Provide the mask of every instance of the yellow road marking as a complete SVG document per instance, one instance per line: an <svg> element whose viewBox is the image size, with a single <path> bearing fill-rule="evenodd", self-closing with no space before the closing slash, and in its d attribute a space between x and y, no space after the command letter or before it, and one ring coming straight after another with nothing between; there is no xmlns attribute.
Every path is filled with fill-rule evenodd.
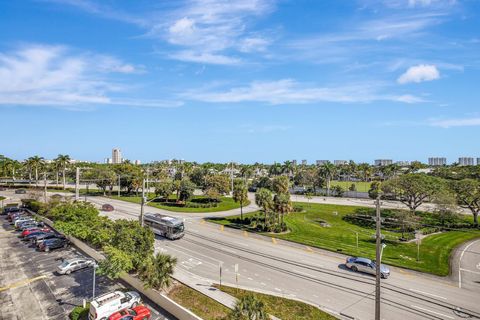
<svg viewBox="0 0 480 320"><path fill-rule="evenodd" d="M243 231L243 235L244 237L248 237L248 235L247 231Z"/></svg>
<svg viewBox="0 0 480 320"><path fill-rule="evenodd" d="M273 244L277 244L277 242L275 238L273 236L271 239Z"/></svg>
<svg viewBox="0 0 480 320"><path fill-rule="evenodd" d="M312 248L311 248L308 246L306 246L306 251L309 252L313 252Z"/></svg>
<svg viewBox="0 0 480 320"><path fill-rule="evenodd" d="M14 283L5 287L0 288L0 292L11 289L26 285L38 280L46 278L46 277L47 276L43 275L41 276L40 276L24 280Z"/></svg>
<svg viewBox="0 0 480 320"><path fill-rule="evenodd" d="M205 220L203 218L201 221L201 224L205 224Z"/></svg>
<svg viewBox="0 0 480 320"><path fill-rule="evenodd" d="M224 225L221 225L220 228L221 231L224 231Z"/></svg>

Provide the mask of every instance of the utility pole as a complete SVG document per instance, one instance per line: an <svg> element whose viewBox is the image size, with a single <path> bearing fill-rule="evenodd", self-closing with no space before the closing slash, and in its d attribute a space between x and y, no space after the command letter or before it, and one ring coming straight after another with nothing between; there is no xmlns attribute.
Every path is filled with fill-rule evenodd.
<svg viewBox="0 0 480 320"><path fill-rule="evenodd" d="M149 167L147 167L146 174L146 182L147 196L148 196L150 191L149 186Z"/></svg>
<svg viewBox="0 0 480 320"><path fill-rule="evenodd" d="M233 174L233 160L231 163L231 194L233 198L234 187Z"/></svg>
<svg viewBox="0 0 480 320"><path fill-rule="evenodd" d="M376 272L375 295L375 320L380 320L380 291L381 287L380 283L381 277L381 231L380 208L380 193L379 193L376 200Z"/></svg>
<svg viewBox="0 0 480 320"><path fill-rule="evenodd" d="M76 169L76 177L75 194L75 200L78 201L79 199L79 191L80 169L78 166Z"/></svg>
<svg viewBox="0 0 480 320"><path fill-rule="evenodd" d="M146 201L145 196L145 179L143 179L142 186L142 194L141 205L141 209L140 214L139 221L142 227L144 226L144 218L143 220L144 214L144 206Z"/></svg>
<svg viewBox="0 0 480 320"><path fill-rule="evenodd" d="M46 172L44 172L44 202L47 203L47 187Z"/></svg>

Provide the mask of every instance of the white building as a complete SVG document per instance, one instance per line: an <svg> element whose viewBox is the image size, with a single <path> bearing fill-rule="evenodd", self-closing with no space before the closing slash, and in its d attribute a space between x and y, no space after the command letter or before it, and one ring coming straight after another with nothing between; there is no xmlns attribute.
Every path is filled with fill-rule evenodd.
<svg viewBox="0 0 480 320"><path fill-rule="evenodd" d="M139 160L135 160L134 163L136 165L140 165L141 163L141 161Z"/></svg>
<svg viewBox="0 0 480 320"><path fill-rule="evenodd" d="M393 164L393 160L389 159L378 159L374 161L375 166L387 166Z"/></svg>
<svg viewBox="0 0 480 320"><path fill-rule="evenodd" d="M303 160L301 161L302 165L307 165L307 160Z"/></svg>
<svg viewBox="0 0 480 320"><path fill-rule="evenodd" d="M443 166L447 164L447 161L445 157L430 157L429 159L428 157L428 162L429 166Z"/></svg>
<svg viewBox="0 0 480 320"><path fill-rule="evenodd" d="M399 161L395 162L396 164L397 165L400 167L405 167L410 166L410 161Z"/></svg>
<svg viewBox="0 0 480 320"><path fill-rule="evenodd" d="M334 160L334 165L338 166L341 165L346 165L350 162L347 160Z"/></svg>
<svg viewBox="0 0 480 320"><path fill-rule="evenodd" d="M112 163L115 164L121 164L123 161L121 150L119 148L116 148L112 149Z"/></svg>
<svg viewBox="0 0 480 320"><path fill-rule="evenodd" d="M472 157L459 157L458 162L460 166L470 166L474 165L474 158Z"/></svg>
<svg viewBox="0 0 480 320"><path fill-rule="evenodd" d="M329 160L316 160L316 165L319 166L323 165L329 162Z"/></svg>
<svg viewBox="0 0 480 320"><path fill-rule="evenodd" d="M105 164L112 164L112 159L110 158L105 158L104 161Z"/></svg>
<svg viewBox="0 0 480 320"><path fill-rule="evenodd" d="M480 165L480 158L477 158L476 160L476 164L479 165Z"/></svg>

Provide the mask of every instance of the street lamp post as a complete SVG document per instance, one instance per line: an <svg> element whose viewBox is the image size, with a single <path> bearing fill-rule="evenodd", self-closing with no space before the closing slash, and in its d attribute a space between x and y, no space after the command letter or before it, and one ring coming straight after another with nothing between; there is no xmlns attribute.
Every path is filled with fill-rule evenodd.
<svg viewBox="0 0 480 320"><path fill-rule="evenodd" d="M153 201L161 197L155 197L149 200L147 200L147 198L145 195L145 179L143 179L142 186L141 206L139 221L142 227L144 226L144 206Z"/></svg>
<svg viewBox="0 0 480 320"><path fill-rule="evenodd" d="M380 193L379 193L376 200L376 271L375 294L375 320L380 320L380 291L381 285L380 287L381 271L381 257L383 249L381 245L381 230L380 207Z"/></svg>
<svg viewBox="0 0 480 320"><path fill-rule="evenodd" d="M96 268L98 268L98 264L94 263L93 268L93 279L92 296L92 302L95 298L95 286L96 288L95 284L96 272Z"/></svg>

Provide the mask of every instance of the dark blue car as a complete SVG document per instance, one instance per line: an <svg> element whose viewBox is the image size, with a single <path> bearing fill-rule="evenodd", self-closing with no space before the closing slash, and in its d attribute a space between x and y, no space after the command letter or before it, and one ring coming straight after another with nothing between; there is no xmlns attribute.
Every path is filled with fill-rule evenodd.
<svg viewBox="0 0 480 320"><path fill-rule="evenodd" d="M61 248L66 248L68 245L68 240L64 238L51 238L53 239L48 239L43 241L39 246L38 248L41 252L42 251L48 252L54 249Z"/></svg>

